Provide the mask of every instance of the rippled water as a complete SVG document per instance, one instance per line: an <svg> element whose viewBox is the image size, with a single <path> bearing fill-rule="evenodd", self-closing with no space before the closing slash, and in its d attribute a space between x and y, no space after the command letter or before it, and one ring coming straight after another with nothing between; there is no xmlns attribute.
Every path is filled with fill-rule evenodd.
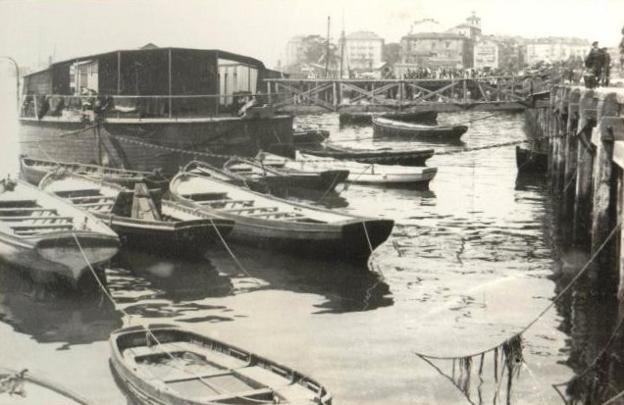
<svg viewBox="0 0 624 405"><path fill-rule="evenodd" d="M397 224L389 240L374 253L372 271L328 260L308 260L232 245L245 270L239 269L225 250L215 246L202 263L165 260L137 252L124 252L106 274L114 300L132 316L126 318L102 297L83 299L56 296L28 283L11 269L0 269L0 358L3 366L33 369L58 380L99 404L127 404L127 400L112 378L108 362L108 334L115 328L133 323L174 322L266 356L305 372L325 384L334 395L336 404L423 404L468 402L462 393L445 377L413 353L420 352L443 356L461 356L493 347L515 334L544 308L586 258L584 254L567 249L561 237L551 198L542 179L517 178L513 147L435 156L427 163L440 169L429 191L350 186L338 196L327 199L324 204L358 214L393 218ZM618 312L614 302L593 298L579 288L525 333L525 365L513 383L509 402L516 404L561 402L551 385L563 381L584 368L605 344ZM522 114L461 113L440 115L439 121L462 123L475 120L459 145L420 144L441 151L459 151L471 147L524 139ZM337 114L299 117L299 123L319 125L331 131L332 140L364 145L389 146L371 139L371 127L339 127ZM493 378L492 355L485 355L482 382L472 382L470 401L492 403L498 384ZM443 372L452 370L452 361L440 360L433 364ZM506 380L497 401L506 400ZM400 147L408 144L393 141L391 146Z"/></svg>

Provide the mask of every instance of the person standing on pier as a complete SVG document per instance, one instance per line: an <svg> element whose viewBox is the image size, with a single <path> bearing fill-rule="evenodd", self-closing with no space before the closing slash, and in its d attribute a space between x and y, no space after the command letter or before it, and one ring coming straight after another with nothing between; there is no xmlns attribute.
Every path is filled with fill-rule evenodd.
<svg viewBox="0 0 624 405"><path fill-rule="evenodd" d="M592 47L589 53L585 59L585 66L588 72L585 76L585 83L586 87L591 88L595 88L599 83L602 68L603 60L602 53L598 46L598 42L596 41L592 43Z"/></svg>
<svg viewBox="0 0 624 405"><path fill-rule="evenodd" d="M606 47L602 47L600 51L601 51L601 59L602 64L601 69L600 86L609 86L610 73L611 57Z"/></svg>

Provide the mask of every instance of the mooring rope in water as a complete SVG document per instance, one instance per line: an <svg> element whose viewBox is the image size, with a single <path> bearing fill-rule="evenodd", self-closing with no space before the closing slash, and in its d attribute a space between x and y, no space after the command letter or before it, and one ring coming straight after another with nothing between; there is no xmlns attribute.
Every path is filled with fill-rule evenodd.
<svg viewBox="0 0 624 405"><path fill-rule="evenodd" d="M473 353L460 356L442 356L432 355L420 352L414 352L414 354L422 358L442 360L451 360L459 358L473 357L490 352L500 347L513 339L519 338L523 334L542 318L555 304L559 302L564 295L571 289L586 272L590 267L593 262L607 245L611 239L620 228L622 222L620 220L610 232L606 238L579 271L572 279L552 300L539 314L519 331L504 341L487 349Z"/></svg>
<svg viewBox="0 0 624 405"><path fill-rule="evenodd" d="M552 384L552 386L566 404L568 401L560 390L559 387L567 386L572 383L582 378L588 374L593 371L598 364L606 355L612 345L620 335L620 333L624 328L624 316L618 323L611 334L605 345L599 353L593 360L588 367L585 368L581 373L577 374L568 380L562 383ZM624 395L624 391L619 394ZM608 401L603 404L610 403Z"/></svg>
<svg viewBox="0 0 624 405"><path fill-rule="evenodd" d="M149 336L157 344L158 348L172 360L172 367L192 376L219 394L219 389L211 384L203 377L183 367L176 366L176 362L179 360L168 351L163 348L163 345L160 341L149 328L147 325L141 325ZM117 303L110 293L103 284L97 275L95 270L88 259L76 234L72 233L74 239L84 260L100 288L116 309L118 310L128 318L131 325L131 315L121 307ZM235 396L235 397L244 399L253 402L269 404L274 402L272 401L257 400L244 396ZM209 405L218 405L217 403L212 401L206 403ZM158 379L154 374L153 377Z"/></svg>

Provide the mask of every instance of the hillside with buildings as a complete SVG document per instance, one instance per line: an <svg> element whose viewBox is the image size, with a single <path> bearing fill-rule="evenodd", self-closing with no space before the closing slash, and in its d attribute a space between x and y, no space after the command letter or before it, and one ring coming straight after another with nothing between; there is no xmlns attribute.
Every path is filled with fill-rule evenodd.
<svg viewBox="0 0 624 405"><path fill-rule="evenodd" d="M580 63L589 49L590 43L587 39L562 37L530 38L515 36L487 34L482 31L481 19L474 12L462 22L449 28L430 18L414 21L405 35L397 42L387 41L375 32L363 30L347 33L343 31L336 41L317 35L302 35L291 38L286 45L285 60L282 69L293 77L310 78L398 78L456 74L471 69L484 72L514 74L536 65L567 62Z"/></svg>

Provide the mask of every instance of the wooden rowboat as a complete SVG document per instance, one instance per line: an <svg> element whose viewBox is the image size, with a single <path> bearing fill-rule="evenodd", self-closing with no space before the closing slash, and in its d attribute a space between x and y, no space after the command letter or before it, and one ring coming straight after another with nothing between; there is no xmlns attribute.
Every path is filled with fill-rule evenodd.
<svg viewBox="0 0 624 405"><path fill-rule="evenodd" d="M340 113L339 120L340 125L370 125L374 117L384 117L401 121L428 124L437 124L437 112L433 111L426 111L424 112L362 112Z"/></svg>
<svg viewBox="0 0 624 405"><path fill-rule="evenodd" d="M365 262L375 248L386 240L395 223L391 220L360 217L298 204L231 184L206 175L184 172L180 172L170 182L170 192L174 198L191 207L200 209L210 214L235 221L235 226L229 238L234 241L267 248L287 251L294 254L341 259Z"/></svg>
<svg viewBox="0 0 624 405"><path fill-rule="evenodd" d="M22 156L20 162L21 177L33 185L37 186L45 175L60 168L70 172L87 176L109 182L132 188L137 183L145 183L150 188L158 188L166 193L169 181L157 172L152 172L128 170L87 164L66 162L59 162L37 159L33 159Z"/></svg>
<svg viewBox="0 0 624 405"><path fill-rule="evenodd" d="M518 171L522 173L546 173L548 166L548 154L537 150L527 149L516 145L516 160Z"/></svg>
<svg viewBox="0 0 624 405"><path fill-rule="evenodd" d="M468 130L468 127L463 125L450 126L434 125L425 125L399 121L381 117L377 117L373 119L374 136L379 137L408 137L411 139L423 139L441 141L458 141L464 133Z"/></svg>
<svg viewBox="0 0 624 405"><path fill-rule="evenodd" d="M99 277L103 278L103 271L98 267L113 257L118 252L119 238L111 229L91 214L78 209L58 197L48 194L21 180L13 181L7 179L0 181L0 260L8 263L25 271L33 281L82 291L96 287L97 283L86 260L93 266Z"/></svg>
<svg viewBox="0 0 624 405"><path fill-rule="evenodd" d="M301 405L308 404L331 405L332 398L325 388L314 380L290 368L232 345L172 325L154 324L146 327L134 326L118 330L112 333L109 340L111 347L111 364L122 384L142 403L153 405L211 405L222 404L241 405L264 404L282 404Z"/></svg>
<svg viewBox="0 0 624 405"><path fill-rule="evenodd" d="M437 168L431 167L406 167L386 165L368 164L319 157L297 152L295 160L272 154L261 152L256 159L262 160L265 165L277 167L282 170L288 168L299 169L307 171L324 170L328 168L336 168L349 170L348 183L373 185L410 187L426 189L437 172Z"/></svg>
<svg viewBox="0 0 624 405"><path fill-rule="evenodd" d="M338 184L344 183L350 172L343 170L308 171L283 168L279 169L244 159L232 159L224 164L223 170L218 169L204 162L198 161L191 161L184 167L183 171L200 174L204 174L241 186L246 186L255 191L265 193L269 193L277 195L288 194L288 190L303 188L308 189L320 190L327 192L334 190Z"/></svg>
<svg viewBox="0 0 624 405"><path fill-rule="evenodd" d="M201 257L209 244L219 240L219 234L225 238L233 228L233 221L213 217L205 212L199 212L176 202L159 199L159 190L150 192L144 184L136 184L134 192L116 184L97 181L85 176L64 172L52 172L40 182L40 188L56 195L71 203L76 207L90 212L110 225L119 235L124 244L167 255L184 255L188 257Z"/></svg>
<svg viewBox="0 0 624 405"><path fill-rule="evenodd" d="M401 150L390 148L366 149L357 149L325 143L323 149L300 149L301 152L306 154L343 160L349 160L364 163L372 163L390 165L415 166L424 166L427 159L431 158L434 154L434 149L401 149Z"/></svg>
<svg viewBox="0 0 624 405"><path fill-rule="evenodd" d="M35 375L31 373L26 369L20 371L2 368L0 368L0 404L27 405L90 405L91 403L86 399L53 381Z"/></svg>

